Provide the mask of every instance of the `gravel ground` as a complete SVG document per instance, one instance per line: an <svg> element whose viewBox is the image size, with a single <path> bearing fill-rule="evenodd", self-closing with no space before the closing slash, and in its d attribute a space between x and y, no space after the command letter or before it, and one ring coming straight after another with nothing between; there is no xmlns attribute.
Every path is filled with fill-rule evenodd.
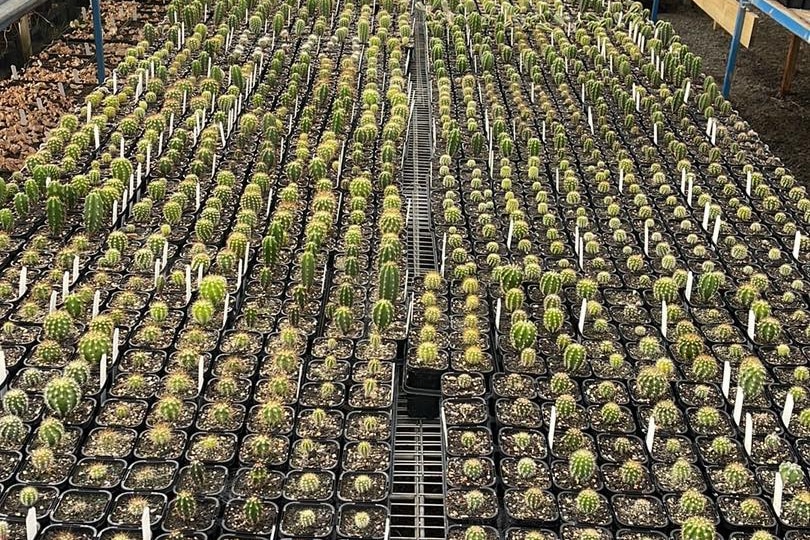
<svg viewBox="0 0 810 540"><path fill-rule="evenodd" d="M799 52L798 69L790 95L784 98L778 96L789 39L789 33L766 16L760 15L750 49L740 48L731 93L731 101L776 156L780 157L800 182L810 187L810 46L804 44ZM684 43L703 58L703 69L721 85L727 59L730 37L722 28L713 29L713 22L698 6L678 4L668 6L667 12L661 14L661 18L670 20Z"/></svg>

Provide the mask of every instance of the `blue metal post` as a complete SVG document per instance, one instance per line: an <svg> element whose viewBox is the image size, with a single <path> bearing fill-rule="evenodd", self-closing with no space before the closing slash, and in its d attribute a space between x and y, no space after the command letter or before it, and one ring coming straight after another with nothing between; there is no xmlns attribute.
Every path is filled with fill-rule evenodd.
<svg viewBox="0 0 810 540"><path fill-rule="evenodd" d="M105 73L102 28L101 17L100 0L91 0L94 31L96 64L97 68L97 74L99 85L103 85L105 78Z"/></svg>
<svg viewBox="0 0 810 540"><path fill-rule="evenodd" d="M650 17L653 22L657 22L660 3L660 0L653 0L652 4L651 13Z"/></svg>
<svg viewBox="0 0 810 540"><path fill-rule="evenodd" d="M741 41L741 37L743 28L746 9L744 0L741 0L738 9L735 25L734 32L732 36L727 65L724 77L722 92L724 97L728 99L730 92L733 75L736 65L737 56Z"/></svg>

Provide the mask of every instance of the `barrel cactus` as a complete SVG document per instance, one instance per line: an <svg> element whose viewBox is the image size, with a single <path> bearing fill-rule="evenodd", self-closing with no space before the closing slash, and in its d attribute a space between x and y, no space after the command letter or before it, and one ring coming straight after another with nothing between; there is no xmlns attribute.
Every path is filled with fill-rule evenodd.
<svg viewBox="0 0 810 540"><path fill-rule="evenodd" d="M82 396L81 388L73 378L62 376L51 380L45 387L43 393L44 397L44 401L49 410L58 416L67 416L74 410L80 401Z"/></svg>

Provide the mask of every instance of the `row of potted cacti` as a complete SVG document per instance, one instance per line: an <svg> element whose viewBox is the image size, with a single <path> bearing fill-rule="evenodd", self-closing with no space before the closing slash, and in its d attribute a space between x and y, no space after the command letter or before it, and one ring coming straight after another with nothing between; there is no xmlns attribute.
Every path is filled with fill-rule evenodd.
<svg viewBox="0 0 810 540"><path fill-rule="evenodd" d="M6 272L6 278L31 271L21 298L11 308L20 312L30 297L25 323L5 328L6 343L16 338L19 357L7 356L9 390L1 432L8 447L26 452L25 463L4 499L8 527L18 532L30 507L41 523L64 523L98 525L105 516L111 526L103 535L139 533L143 523L183 537L229 531L242 534L328 536L336 529L355 537L381 538L386 532L395 372L388 327L405 324L401 306L402 203L397 194L393 156L405 126L408 107L402 68L411 25L401 5L387 2L375 12L367 5L325 2L306 5L222 1L181 3L169 8L168 43L131 75L120 92L140 103L121 105L120 123L94 132L108 146L75 161L90 172L61 183L62 166L46 164L62 155L43 152L28 161L31 172L48 184L48 201L33 198L34 184L8 198L17 214L26 209L39 219L12 220L15 237L31 236L29 228L51 229L41 242L25 245L23 265ZM362 250L368 266L374 244L359 230L367 203L379 226L366 232L385 236L378 259L380 291L349 314L337 284L338 304L322 295L336 232L345 230L345 256L358 259L345 267L345 283L363 291L374 280L360 264ZM50 295L51 285L62 273L36 281L47 256L74 265L73 252L81 256L66 295ZM388 181L379 187L368 180L379 155ZM331 321L317 345L312 340L323 315ZM68 139L78 128L78 118L63 121ZM87 111L101 107L104 91L99 91ZM30 432L37 450L28 456ZM75 465L68 455L75 451L82 457ZM91 188L110 174L104 188Z"/></svg>
<svg viewBox="0 0 810 540"><path fill-rule="evenodd" d="M682 534L697 538L711 527L690 502L698 502L730 531L740 527L767 528L776 522L767 503L758 497L760 486L771 489L776 471L793 480L786 493L797 494L780 523L788 529L802 526L795 513L802 503L802 458L786 450L793 440L779 416L786 393L803 396L803 366L794 380L792 365L805 363L800 341L788 329L805 317L802 312L774 313L771 302L802 308L803 268L788 256L795 224L771 236L769 223L756 223L754 245L728 236L732 219L720 218L721 239L712 239L712 224L722 212L714 197L726 200L735 193L719 148L730 147L734 161L752 159L729 132L746 128L718 95L714 81L684 83L699 76L699 61L673 38L671 26L645 22L637 5L592 6L586 22L565 21L550 31L532 15L568 11L562 4L475 5L460 3L435 7L431 53L437 81L440 137L449 152L437 164L445 190L433 194L440 227L447 231L447 264L461 280L467 275L465 251L475 251L478 279L493 280L488 305L492 306L496 365L507 372L485 377L480 389L464 396L489 398L495 427L529 427L556 430L550 455L559 460L526 487L553 489L562 517L552 513L538 525L571 521L605 527L662 528L683 526ZM726 121L711 144L697 136L696 163L685 162L687 149L695 142L697 114L681 105L692 87L701 115ZM777 246L766 267L751 265L748 252L769 236ZM754 197L771 198L761 208L781 208L761 174L752 179ZM647 95L643 85L661 85L659 51L667 60L664 77L681 90ZM716 501L683 489L703 474L699 489L723 494ZM751 413L752 452L744 450L745 415ZM510 518L534 505L503 502ZM642 440L652 417L657 428L648 450ZM668 181L665 165L687 172L680 190L680 173ZM742 422L732 419L739 385ZM495 531L470 528L472 538L492 537ZM517 486L505 467L500 474L508 490ZM495 466L510 467L511 453L502 453ZM792 187L792 178L777 169L781 186ZM652 121L631 116L643 104ZM673 155L658 152L658 133ZM448 366L432 360L429 366L440 374ZM641 180L641 166L650 169L651 180ZM791 225L784 211L774 222ZM640 35L651 41L643 56ZM662 300L669 320L661 326ZM785 383L770 387L778 372ZM492 225L492 210L504 217ZM456 11L452 21L440 7ZM804 191L796 189L791 196L800 201ZM424 369L424 361L413 361L412 368ZM770 401L771 388L779 394L779 401ZM630 63L643 68L632 77ZM687 510L676 512L679 496ZM705 207L709 227L700 222ZM554 78L542 74L545 62ZM724 386L723 370L732 375ZM573 536L603 533L587 530ZM673 124L667 106L677 114Z"/></svg>

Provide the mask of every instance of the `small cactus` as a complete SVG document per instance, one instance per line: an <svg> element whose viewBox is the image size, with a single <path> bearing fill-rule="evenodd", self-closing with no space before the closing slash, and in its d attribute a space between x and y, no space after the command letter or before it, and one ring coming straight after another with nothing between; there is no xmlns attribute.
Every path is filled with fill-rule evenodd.
<svg viewBox="0 0 810 540"><path fill-rule="evenodd" d="M596 459L594 455L590 450L584 449L579 449L572 453L569 459L569 473L573 481L578 484L582 484L588 481L594 474L596 470Z"/></svg>
<svg viewBox="0 0 810 540"><path fill-rule="evenodd" d="M744 396L749 399L757 396L762 393L767 375L766 369L758 358L753 356L748 356L741 362L738 377L738 383L743 390Z"/></svg>
<svg viewBox="0 0 810 540"><path fill-rule="evenodd" d="M54 448L58 446L64 436L65 430L63 423L58 419L50 417L43 420L38 428L37 435L38 440L45 446L49 448Z"/></svg>
<svg viewBox="0 0 810 540"><path fill-rule="evenodd" d="M197 503L195 498L191 492L187 491L179 491L175 499L175 509L182 520L186 522L193 520L197 512Z"/></svg>
<svg viewBox="0 0 810 540"><path fill-rule="evenodd" d="M476 458L472 458L464 461L462 465L462 469L465 476L471 479L477 479L482 477L484 473L484 467L483 463L480 459Z"/></svg>
<svg viewBox="0 0 810 540"><path fill-rule="evenodd" d="M45 316L43 323L43 330L46 337L61 343L66 341L71 335L75 328L73 319L67 311L57 310Z"/></svg>
<svg viewBox="0 0 810 540"><path fill-rule="evenodd" d="M20 503L23 507L29 508L35 506L39 499L39 492L36 487L30 486L25 486L20 490L18 498Z"/></svg>
<svg viewBox="0 0 810 540"><path fill-rule="evenodd" d="M583 345L576 343L571 343L563 350L563 364L566 370L572 373L575 373L579 371L585 363L587 356L587 350Z"/></svg>
<svg viewBox="0 0 810 540"><path fill-rule="evenodd" d="M533 487L527 489L524 493L523 498L525 505L531 510L537 510L543 507L546 502L546 497L543 491L538 488Z"/></svg>
<svg viewBox="0 0 810 540"><path fill-rule="evenodd" d="M683 540L714 540L715 536L715 527L713 522L702 516L693 516L685 520L682 525L681 536Z"/></svg>
<svg viewBox="0 0 810 540"><path fill-rule="evenodd" d="M584 489L577 494L575 498L575 506L578 513L583 516L591 516L599 508L600 500L598 493L591 489Z"/></svg>
<svg viewBox="0 0 810 540"><path fill-rule="evenodd" d="M251 497L246 499L243 505L242 510L245 519L251 527L257 528L264 518L265 514L265 509L260 499L256 497Z"/></svg>
<svg viewBox="0 0 810 540"><path fill-rule="evenodd" d="M479 526L471 526L465 530L464 535L464 540L487 540L488 536L486 531L483 527Z"/></svg>
<svg viewBox="0 0 810 540"><path fill-rule="evenodd" d="M639 371L636 381L636 387L639 397L646 399L653 400L660 398L669 390L669 381L666 375L658 367L648 366Z"/></svg>
<svg viewBox="0 0 810 540"><path fill-rule="evenodd" d="M58 416L66 416L75 409L82 397L82 392L80 387L75 380L69 377L62 376L51 380L45 387L43 392L44 396L44 401L49 410Z"/></svg>
<svg viewBox="0 0 810 540"><path fill-rule="evenodd" d="M707 504L706 496L694 489L688 489L682 493L678 500L678 508L681 513L686 516L689 517L703 514Z"/></svg>
<svg viewBox="0 0 810 540"><path fill-rule="evenodd" d="M27 414L29 407L29 401L27 393L25 391L18 389L11 389L3 396L2 400L3 408L7 413L21 417Z"/></svg>

